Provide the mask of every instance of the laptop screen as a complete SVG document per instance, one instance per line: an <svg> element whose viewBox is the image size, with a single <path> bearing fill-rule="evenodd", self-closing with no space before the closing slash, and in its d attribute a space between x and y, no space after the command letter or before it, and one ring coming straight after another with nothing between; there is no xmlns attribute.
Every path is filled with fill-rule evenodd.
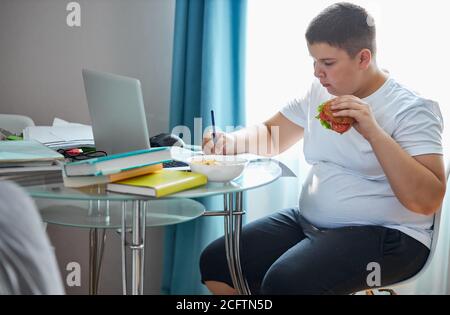
<svg viewBox="0 0 450 315"><path fill-rule="evenodd" d="M91 118L94 138L96 149L112 154L150 148L149 137L140 81L136 79L98 71L84 69L82 71L87 101Z"/></svg>

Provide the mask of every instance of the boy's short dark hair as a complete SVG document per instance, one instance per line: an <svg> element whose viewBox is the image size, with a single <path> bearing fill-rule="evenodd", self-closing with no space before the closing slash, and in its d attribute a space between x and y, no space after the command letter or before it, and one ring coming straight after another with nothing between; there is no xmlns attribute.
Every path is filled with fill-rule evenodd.
<svg viewBox="0 0 450 315"><path fill-rule="evenodd" d="M374 20L365 9L357 5L344 2L331 5L321 12L318 16L313 19L308 27L306 34L306 38L309 45L317 43L326 43L334 47L340 48L344 50L353 58L363 49L369 49L374 56L376 53L376 30Z"/></svg>

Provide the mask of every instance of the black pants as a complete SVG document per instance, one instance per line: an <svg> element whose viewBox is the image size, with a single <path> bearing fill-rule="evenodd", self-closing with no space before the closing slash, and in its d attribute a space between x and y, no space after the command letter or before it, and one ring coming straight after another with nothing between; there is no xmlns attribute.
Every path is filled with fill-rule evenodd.
<svg viewBox="0 0 450 315"><path fill-rule="evenodd" d="M384 286L395 283L413 276L423 267L430 250L417 240L397 230L378 226L355 226L333 229L318 230L303 218L298 209L287 209L248 224L243 227L241 249L241 265L253 294L349 294L380 285ZM210 244L202 253L200 263L202 281L220 281L233 287L226 259L224 238L222 237Z"/></svg>

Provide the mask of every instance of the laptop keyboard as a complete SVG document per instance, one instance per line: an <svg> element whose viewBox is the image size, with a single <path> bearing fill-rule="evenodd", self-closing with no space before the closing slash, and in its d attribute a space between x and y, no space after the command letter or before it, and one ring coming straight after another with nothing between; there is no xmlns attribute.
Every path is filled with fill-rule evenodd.
<svg viewBox="0 0 450 315"><path fill-rule="evenodd" d="M180 161L170 161L168 162L163 162L163 168L167 168L180 167L184 167L189 166L188 164Z"/></svg>

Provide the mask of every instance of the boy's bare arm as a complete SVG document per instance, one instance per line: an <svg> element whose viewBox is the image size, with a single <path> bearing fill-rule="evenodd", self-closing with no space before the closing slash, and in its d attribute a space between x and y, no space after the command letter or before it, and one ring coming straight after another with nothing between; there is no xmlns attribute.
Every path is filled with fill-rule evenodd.
<svg viewBox="0 0 450 315"><path fill-rule="evenodd" d="M264 156L275 156L285 151L301 139L303 138L304 132L303 128L289 120L280 113L278 113L263 123L258 125L252 126L230 133L218 133L216 136L216 143L214 144L210 132L203 140L203 151L207 154L225 154L230 155L244 153L251 153Z"/></svg>
<svg viewBox="0 0 450 315"><path fill-rule="evenodd" d="M375 155L384 171L392 189L398 199L405 207L414 212L426 215L430 215L440 208L446 190L445 169L442 155L434 154L428 154L412 157L388 134L379 126L373 114L370 106L361 99L351 95L338 97L334 100L331 108L337 111L332 115L343 117L353 117L356 121L353 126L371 145Z"/></svg>
<svg viewBox="0 0 450 315"><path fill-rule="evenodd" d="M414 212L426 215L431 215L440 207L446 190L445 169L442 155L430 154L412 157L407 153L386 133L382 132L376 137L371 138L370 142L377 157L388 179L392 189L399 200L404 206Z"/></svg>

